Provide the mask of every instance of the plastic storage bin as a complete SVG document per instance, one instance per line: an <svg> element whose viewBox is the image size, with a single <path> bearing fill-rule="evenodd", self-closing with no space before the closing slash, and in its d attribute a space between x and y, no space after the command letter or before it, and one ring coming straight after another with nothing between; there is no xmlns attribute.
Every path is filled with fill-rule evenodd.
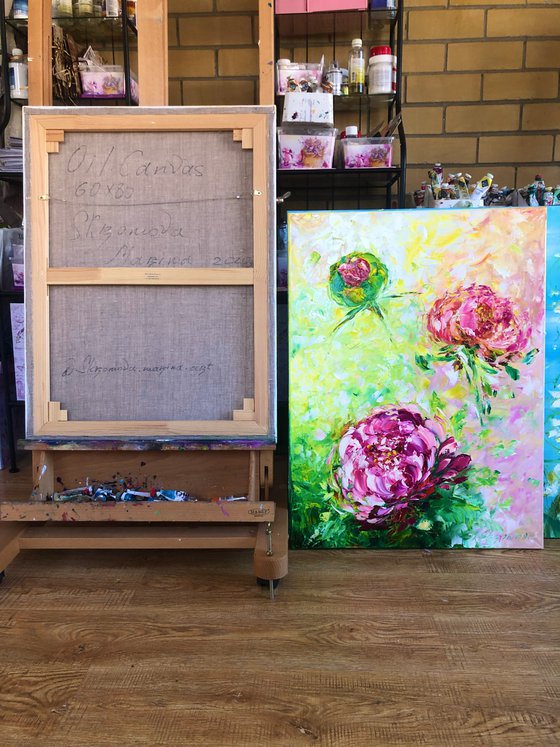
<svg viewBox="0 0 560 747"><path fill-rule="evenodd" d="M298 63L287 60L278 60L277 65L277 93L282 96L288 91L314 92L320 88L322 80L324 66L323 62L317 63Z"/></svg>
<svg viewBox="0 0 560 747"><path fill-rule="evenodd" d="M392 151L393 137L383 138L363 137L361 138L347 138L342 141L343 167L347 169L372 168L387 168L392 166Z"/></svg>
<svg viewBox="0 0 560 747"><path fill-rule="evenodd" d="M326 93L314 93L286 92L284 102L282 121L285 124L303 123L312 125L316 124L323 125L327 127L334 127L333 95Z"/></svg>
<svg viewBox="0 0 560 747"><path fill-rule="evenodd" d="M99 70L95 71L85 70L80 70L80 75L82 86L81 98L123 98L125 95L125 74L122 68L118 66L107 66L103 71ZM138 86L135 79L131 76L131 96L133 101L138 102Z"/></svg>
<svg viewBox="0 0 560 747"><path fill-rule="evenodd" d="M287 132L281 129L278 130L279 154L279 168L283 170L304 169L328 169L332 168L335 141L338 133L336 129L325 129L301 133Z"/></svg>

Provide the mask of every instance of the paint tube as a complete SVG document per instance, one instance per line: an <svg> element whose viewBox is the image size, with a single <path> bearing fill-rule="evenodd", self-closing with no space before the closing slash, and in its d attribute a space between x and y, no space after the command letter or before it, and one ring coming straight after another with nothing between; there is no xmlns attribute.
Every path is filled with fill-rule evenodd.
<svg viewBox="0 0 560 747"><path fill-rule="evenodd" d="M482 201L489 189L492 183L493 178L493 174L489 173L486 176L479 180L476 185L470 197L473 203Z"/></svg>
<svg viewBox="0 0 560 747"><path fill-rule="evenodd" d="M233 502L246 501L249 499L245 496L235 496L231 495L233 496L227 496L218 498L218 502Z"/></svg>
<svg viewBox="0 0 560 747"><path fill-rule="evenodd" d="M428 171L428 175L432 188L441 187L442 181L442 172L438 173L434 167Z"/></svg>
<svg viewBox="0 0 560 747"><path fill-rule="evenodd" d="M560 185L558 185L554 188L553 195L553 205L556 206L560 205Z"/></svg>
<svg viewBox="0 0 560 747"><path fill-rule="evenodd" d="M537 188L535 182L527 187L527 202L530 207L538 207L539 205L537 194Z"/></svg>
<svg viewBox="0 0 560 747"><path fill-rule="evenodd" d="M433 169L434 172L436 176L438 186L439 184L440 186L443 182L443 168L441 163L435 163Z"/></svg>
<svg viewBox="0 0 560 747"><path fill-rule="evenodd" d="M536 199L539 206L541 206L544 204L545 182L540 174L535 175L534 185L536 189Z"/></svg>
<svg viewBox="0 0 560 747"><path fill-rule="evenodd" d="M91 488L88 486L81 486L62 491L56 492L53 495L53 501L61 502L86 500L90 499L92 492Z"/></svg>
<svg viewBox="0 0 560 747"><path fill-rule="evenodd" d="M150 493L148 492L133 490L126 490L120 495L119 500L124 501L129 501L146 500L150 498Z"/></svg>
<svg viewBox="0 0 560 747"><path fill-rule="evenodd" d="M457 187L458 195L460 199L469 199L470 197L467 180L464 175L459 175L457 182Z"/></svg>
<svg viewBox="0 0 560 747"><path fill-rule="evenodd" d="M155 496L155 500L161 500L175 502L197 502L197 498L183 491L171 490L157 490Z"/></svg>

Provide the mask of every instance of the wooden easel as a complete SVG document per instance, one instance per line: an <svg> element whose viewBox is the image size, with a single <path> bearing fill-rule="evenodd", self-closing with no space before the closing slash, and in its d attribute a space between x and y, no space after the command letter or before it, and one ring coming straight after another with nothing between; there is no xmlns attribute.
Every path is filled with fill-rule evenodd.
<svg viewBox="0 0 560 747"><path fill-rule="evenodd" d="M273 445L268 441L244 443L197 441L139 442L90 438L61 443L36 441L25 443L32 452L33 462L29 494L4 494L0 502L0 574L22 549L121 548L236 548L254 549L254 575L268 583L273 598L275 582L287 574L287 508L269 500L273 476ZM187 490L207 500L181 504L142 501L134 504L55 503L46 500L60 483L69 487L82 483L87 476L105 481L117 473L134 475L140 479L145 475L156 474L170 486ZM167 102L167 0L143 0L138 9L139 49L139 71L141 104L166 106ZM30 52L30 104L52 104L50 89L50 0L30 0L29 48ZM259 0L261 103L271 103L273 86L272 3ZM55 422L67 428L67 438L72 439L76 433L59 404L50 402L42 422ZM231 493L247 496L247 501L232 503L211 500ZM246 408L237 419L254 422L255 411ZM56 136L51 143L56 153ZM67 277L69 283L81 279Z"/></svg>
<svg viewBox="0 0 560 747"><path fill-rule="evenodd" d="M0 503L0 573L23 549L253 549L254 576L267 582L273 597L275 582L287 574L287 510L270 499L269 493L273 477L273 446L255 444L251 447L190 442L159 443L114 441L75 443L55 446L37 442L27 444L33 455L33 501L21 488L12 494L4 494ZM140 502L130 503L57 503L40 499L52 494L56 486L82 484L87 476L109 479L117 475L141 477L156 474L163 481L187 486L209 500L192 503ZM243 488L248 494L248 502L218 502L210 500L215 491L242 494Z"/></svg>

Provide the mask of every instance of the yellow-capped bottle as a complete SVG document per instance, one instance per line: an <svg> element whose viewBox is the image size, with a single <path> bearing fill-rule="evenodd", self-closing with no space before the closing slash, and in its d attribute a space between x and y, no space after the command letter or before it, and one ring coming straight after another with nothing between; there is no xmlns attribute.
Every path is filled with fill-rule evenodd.
<svg viewBox="0 0 560 747"><path fill-rule="evenodd" d="M362 44L362 39L352 39L352 49L349 56L348 67L349 94L363 94L365 90L365 62Z"/></svg>

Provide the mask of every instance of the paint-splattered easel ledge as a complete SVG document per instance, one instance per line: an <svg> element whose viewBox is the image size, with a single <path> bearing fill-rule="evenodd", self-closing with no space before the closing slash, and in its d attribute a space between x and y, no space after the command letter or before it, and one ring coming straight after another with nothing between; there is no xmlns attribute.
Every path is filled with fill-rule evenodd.
<svg viewBox="0 0 560 747"><path fill-rule="evenodd" d="M159 439L149 440L111 439L81 438L70 441L63 439L25 439L18 442L19 449L34 451L46 451L50 450L65 451L182 451L247 450L270 450L275 448L275 441L266 439L262 440L226 439L222 440L206 439L189 440L185 439Z"/></svg>

